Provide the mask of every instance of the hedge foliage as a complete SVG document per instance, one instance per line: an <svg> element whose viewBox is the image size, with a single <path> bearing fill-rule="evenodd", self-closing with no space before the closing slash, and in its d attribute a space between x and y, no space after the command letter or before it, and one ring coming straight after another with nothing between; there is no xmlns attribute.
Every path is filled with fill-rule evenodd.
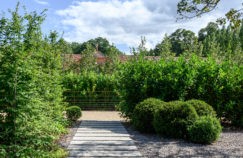
<svg viewBox="0 0 243 158"><path fill-rule="evenodd" d="M157 110L164 102L158 99L154 98L148 98L141 102L137 105L136 106L134 110L132 119L132 123L136 129L137 129L142 132L149 133L154 132L154 129L152 123L154 116L155 110Z"/></svg>
<svg viewBox="0 0 243 158"><path fill-rule="evenodd" d="M118 72L120 92L124 101L120 106L120 108L123 114L129 117L131 116L136 104L137 104L145 99L150 97L159 98L165 101L180 100L200 99L213 106L219 117L224 117L230 120L235 124L239 125L243 125L243 112L242 99L243 93L242 89L243 83L243 66L232 63L229 61L222 62L220 63L211 58L202 58L195 56L193 56L188 59L182 57L164 60L164 59L159 60L159 61L140 59L129 61L120 66L120 71Z"/></svg>
<svg viewBox="0 0 243 158"><path fill-rule="evenodd" d="M72 105L76 105L81 107L94 106L96 101L101 106L102 106L102 102L106 106L115 106L113 105L107 104L110 102L119 103L119 95L118 97L119 92L117 90L118 80L117 80L115 75L105 74L102 73L98 74L94 72L90 71L92 72L84 72L79 74L70 72L64 75L62 83L65 90L64 95L64 96L71 106Z"/></svg>
<svg viewBox="0 0 243 158"><path fill-rule="evenodd" d="M222 128L219 121L216 117L208 116L202 116L198 118L197 118L195 122L190 126L188 128L189 138L192 142L204 144L209 144L217 140L222 130Z"/></svg>
<svg viewBox="0 0 243 158"><path fill-rule="evenodd" d="M68 119L68 120L73 121L75 121L79 119L82 115L81 108L77 106L71 106L67 107L66 111L66 115Z"/></svg>
<svg viewBox="0 0 243 158"><path fill-rule="evenodd" d="M55 144L60 135L66 131L65 127L66 123L62 114L63 110L62 98L61 75L61 56L59 52L59 47L56 33L52 32L49 37L43 38L40 27L45 17L45 11L40 14L35 12L19 15L19 3L15 10L10 12L10 19L3 16L0 19L0 116L0 157L54 157L58 155L65 156L65 151Z"/></svg>
<svg viewBox="0 0 243 158"><path fill-rule="evenodd" d="M102 74L101 72L100 74L90 71L92 72L85 72L80 74L74 73L71 72L66 74L63 79L63 85L66 90L81 91L85 92L102 91L112 91L116 90L117 84L118 84L116 79L114 75Z"/></svg>

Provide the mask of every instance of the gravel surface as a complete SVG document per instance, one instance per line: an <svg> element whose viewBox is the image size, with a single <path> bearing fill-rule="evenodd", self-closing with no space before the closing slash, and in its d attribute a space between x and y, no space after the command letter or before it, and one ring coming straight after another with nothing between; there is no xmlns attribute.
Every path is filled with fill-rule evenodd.
<svg viewBox="0 0 243 158"><path fill-rule="evenodd" d="M83 115L76 124L73 125L69 130L68 134L63 136L59 141L60 145L66 148L72 139L73 136L76 132L77 128L81 122L81 120L121 120L131 137L135 142L137 147L144 157L152 158L165 157L181 157L185 158L192 157L211 157L222 158L220 157L229 158L243 158L243 130L224 130L221 135L218 141L210 145L203 145L187 142L183 140L173 139L169 139L160 137L155 134L143 134L133 129L130 124L120 117L119 113L114 111L83 111L82 113Z"/></svg>
<svg viewBox="0 0 243 158"><path fill-rule="evenodd" d="M220 139L216 142L212 144L208 145L203 145L187 142L183 140L163 138L158 136L154 134L142 134L132 128L130 124L126 122L123 123L131 137L135 142L139 150L144 156L149 158L162 157L186 157L184 158L191 157L227 157L231 158L232 157L236 157L243 158L243 131L236 131L228 130L221 133Z"/></svg>
<svg viewBox="0 0 243 158"><path fill-rule="evenodd" d="M66 149L70 143L78 128L81 123L81 119L78 120L78 121L72 124L72 126L67 129L67 134L66 134L62 136L61 137L58 141L58 144L62 147Z"/></svg>

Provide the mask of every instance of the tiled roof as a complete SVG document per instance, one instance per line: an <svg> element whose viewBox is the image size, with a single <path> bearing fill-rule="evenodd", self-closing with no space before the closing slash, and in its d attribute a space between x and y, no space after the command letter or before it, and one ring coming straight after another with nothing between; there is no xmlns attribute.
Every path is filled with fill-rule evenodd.
<svg viewBox="0 0 243 158"><path fill-rule="evenodd" d="M66 60L72 62L74 62L75 63L80 61L82 57L82 55L78 54L65 54L64 56L65 62ZM94 54L94 58L95 57L98 64L102 64L106 62L107 61L109 61L108 57L106 57L103 53L99 52L97 52ZM119 58L119 61L124 62L130 59L134 58L134 56L132 55L121 55L117 58ZM158 60L162 57L158 56L146 56L143 58L150 60Z"/></svg>

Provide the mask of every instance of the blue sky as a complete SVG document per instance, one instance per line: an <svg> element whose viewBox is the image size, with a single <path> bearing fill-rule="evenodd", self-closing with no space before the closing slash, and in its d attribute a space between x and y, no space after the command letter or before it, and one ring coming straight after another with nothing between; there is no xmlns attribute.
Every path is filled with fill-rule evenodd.
<svg viewBox="0 0 243 158"><path fill-rule="evenodd" d="M165 33L170 34L179 28L189 29L197 33L202 28L206 26L208 22L213 21L222 16L231 8L240 8L243 1L241 0L222 0L215 11L201 17L190 20L178 21L176 23L176 6L179 0L19 0L21 4L26 6L28 12L35 10L39 12L45 9L48 9L47 13L47 17L42 27L43 32L47 34L51 30L57 30L61 35L64 31L64 38L68 41L73 42L71 41L83 42L99 36L107 38L112 43L116 45L121 50L129 54L130 47L136 47L139 45L141 36L145 36L147 41L146 46L148 48L153 48L157 43L161 41ZM5 13L9 9L14 9L18 0L0 0L0 11Z"/></svg>

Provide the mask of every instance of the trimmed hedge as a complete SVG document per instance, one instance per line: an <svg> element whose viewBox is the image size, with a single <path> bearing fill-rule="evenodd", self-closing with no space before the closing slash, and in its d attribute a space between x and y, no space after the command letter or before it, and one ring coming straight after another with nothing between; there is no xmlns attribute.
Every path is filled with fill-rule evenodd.
<svg viewBox="0 0 243 158"><path fill-rule="evenodd" d="M158 134L170 137L177 138L187 138L188 134L187 130L188 126L192 125L194 121L198 118L198 116L194 107L189 104L185 102L178 101L174 101L166 104L166 106L157 107L159 108L155 112L153 123L155 130Z"/></svg>
<svg viewBox="0 0 243 158"><path fill-rule="evenodd" d="M192 142L204 144L208 144L213 142L217 140L222 130L222 128L219 121L216 117L208 116L203 116L196 119L196 120L193 124L188 127L189 138Z"/></svg>
<svg viewBox="0 0 243 158"><path fill-rule="evenodd" d="M213 106L211 106L205 102L201 100L191 99L193 100L189 100L185 102L193 106L195 109L199 117L200 116L206 116L204 115L216 117L216 113L212 107Z"/></svg>
<svg viewBox="0 0 243 158"><path fill-rule="evenodd" d="M158 110L158 107L163 106L164 102L158 99L152 98L148 98L136 105L135 109L134 110L132 119L132 123L136 129L137 129L141 132L150 133L154 132L154 129L152 124L153 118L154 113L157 108Z"/></svg>
<svg viewBox="0 0 243 158"><path fill-rule="evenodd" d="M136 105L145 99L152 97L161 99L165 101L199 99L204 101L211 105L217 113L217 116L226 118L234 124L239 126L243 126L243 112L242 99L243 93L242 89L243 83L243 65L238 65L229 61L219 62L212 58L204 58L204 59L194 56L188 58L180 57L166 60L165 58L158 61L139 59L134 60L121 64L118 74L120 92L124 101L119 108L124 115L130 117Z"/></svg>
<svg viewBox="0 0 243 158"><path fill-rule="evenodd" d="M77 120L82 116L81 109L80 107L76 106L71 106L66 109L66 113L68 120L72 121L76 121Z"/></svg>
<svg viewBox="0 0 243 158"><path fill-rule="evenodd" d="M116 104L119 104L120 98L116 89L118 83L116 78L115 75L105 74L100 73L100 74L90 71L92 72L84 72L79 74L71 73L71 72L64 75L62 82L65 90L63 94L65 99L65 101L69 103L69 105L74 105L78 106L82 109L86 108L90 108L89 109L93 107L102 109L103 108L114 108Z"/></svg>

